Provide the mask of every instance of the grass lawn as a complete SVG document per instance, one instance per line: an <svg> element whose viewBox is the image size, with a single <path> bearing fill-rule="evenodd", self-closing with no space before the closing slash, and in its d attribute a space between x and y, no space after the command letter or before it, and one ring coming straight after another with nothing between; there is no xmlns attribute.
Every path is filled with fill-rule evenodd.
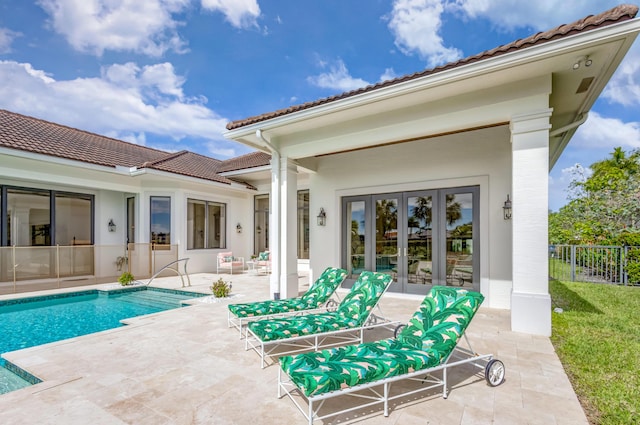
<svg viewBox="0 0 640 425"><path fill-rule="evenodd" d="M564 313L552 313L552 342L587 415L591 424L640 424L640 288L590 283L549 281L553 308L561 307Z"/></svg>

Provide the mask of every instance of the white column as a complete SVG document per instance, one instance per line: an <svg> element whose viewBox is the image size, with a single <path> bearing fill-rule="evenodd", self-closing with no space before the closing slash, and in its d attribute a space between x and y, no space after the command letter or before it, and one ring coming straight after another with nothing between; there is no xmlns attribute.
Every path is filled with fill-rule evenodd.
<svg viewBox="0 0 640 425"><path fill-rule="evenodd" d="M278 154L274 152L271 159L271 191L269 201L269 250L271 254L270 295L273 297L276 293L280 295L280 258L281 254L280 247L280 179L280 158Z"/></svg>
<svg viewBox="0 0 640 425"><path fill-rule="evenodd" d="M280 189L280 245L279 249L280 257L280 286L281 298L290 298L298 296L297 250L297 172L296 165L286 157L282 157L280 161L280 176L281 180Z"/></svg>
<svg viewBox="0 0 640 425"><path fill-rule="evenodd" d="M549 160L549 135L551 108L527 114L513 116L511 123L512 161L512 234L513 242L512 259L513 281L511 303L511 326L514 331L547 336L551 335L551 302L548 289L548 186Z"/></svg>

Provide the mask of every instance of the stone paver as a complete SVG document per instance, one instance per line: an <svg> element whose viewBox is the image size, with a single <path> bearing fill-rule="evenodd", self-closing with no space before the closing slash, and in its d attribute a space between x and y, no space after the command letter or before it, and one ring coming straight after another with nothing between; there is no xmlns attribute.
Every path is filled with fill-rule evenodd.
<svg viewBox="0 0 640 425"><path fill-rule="evenodd" d="M227 328L227 302L195 302L194 306L128 320L129 326L6 354L7 359L42 379L43 383L0 396L0 411L3 424L94 424L98 425L125 424L298 424L306 422L290 400L277 398L277 366L260 369L259 357L253 352L246 352L236 330ZM388 418L376 407L345 414L319 423L357 423L394 425L439 424L588 424L587 420L548 338L509 332L509 311L481 308L466 333L476 352L493 354L506 365L506 383L496 388L490 388L472 366L464 366L450 370L450 394L445 401L437 391L394 401ZM245 302L268 298L269 276L221 275L234 283L231 302ZM388 294L382 300L383 311L391 319L406 321L421 302L421 298ZM204 292L218 276L214 274L198 274L191 277L192 290ZM153 280L153 286L180 288L180 279L172 277ZM349 405L348 398L329 402L325 407ZM305 291L309 283L302 275L300 288Z"/></svg>

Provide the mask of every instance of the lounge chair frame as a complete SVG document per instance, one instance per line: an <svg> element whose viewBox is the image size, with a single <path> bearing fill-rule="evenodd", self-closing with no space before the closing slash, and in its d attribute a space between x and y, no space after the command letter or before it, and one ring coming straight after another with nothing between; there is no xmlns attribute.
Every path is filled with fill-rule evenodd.
<svg viewBox="0 0 640 425"><path fill-rule="evenodd" d="M243 325L246 329L246 324L253 321L302 315L305 314L312 314L335 310L341 301L341 298L337 291L337 290L343 282L346 277L346 270L335 268L336 271L343 271L344 275L327 300L324 305L314 308L269 314L243 317L237 316L228 309L228 327L233 327L239 330L241 340L243 337ZM319 279L330 269L329 268L319 276Z"/></svg>
<svg viewBox="0 0 640 425"><path fill-rule="evenodd" d="M383 413L386 418L389 414L389 402L407 396L441 387L443 399L448 397L447 372L449 368L466 364L470 364L485 371L484 375L489 385L494 386L501 384L504 379L504 365L498 360L493 359L493 354L478 354L473 351L465 332L463 336L469 348L460 347L459 343L449 355L446 360L437 366L398 376L391 377L327 393L307 397L289 378L279 367L278 380L278 398L288 396L297 408L305 417L310 425L315 421L376 405L383 404ZM319 412L326 400L345 395L363 401L355 406L337 411L333 411L321 416ZM416 381L424 384L420 388L403 391L392 395L391 390L392 384L400 381ZM495 365L502 368L502 373L492 377L490 369ZM307 404L306 408L299 402L298 398L306 400ZM436 378L433 373L442 371L442 378Z"/></svg>
<svg viewBox="0 0 640 425"><path fill-rule="evenodd" d="M390 283L388 283L367 316L364 320L362 326L351 328L346 328L312 334L296 336L284 339L280 339L264 341L247 326L245 337L245 351L251 349L260 355L262 368L266 367L266 357L272 355L280 347L288 347L292 349L286 351L277 351L278 356L298 353L308 351L314 351L322 348L326 348L357 343L362 343L364 340L364 330L380 327L387 327L391 329L397 326L399 322L394 322L387 320L380 306L380 301L391 285ZM373 314L376 310L380 313L379 315Z"/></svg>
<svg viewBox="0 0 640 425"><path fill-rule="evenodd" d="M261 367L265 369L266 363L266 358L277 352L277 356L281 356L333 347L344 345L355 344L364 342L364 331L381 327L392 329L397 326L400 322L386 320L382 316L372 315L362 327L343 329L333 331L293 337L285 339L269 341L263 341L248 328L246 328L245 345L245 351L251 349L257 352L261 359ZM290 349L286 351L280 351L284 347L289 347Z"/></svg>
<svg viewBox="0 0 640 425"><path fill-rule="evenodd" d="M318 308L286 312L258 316L238 317L229 311L228 312L228 327L233 327L240 332L240 338L246 337L246 325L250 322L260 320L266 320L276 318L290 317L308 314L312 314L335 310L337 306L341 302L341 298L337 292L334 292L329 300L325 304L325 305ZM243 333L243 327L244 325L245 333ZM337 300L332 297L336 296Z"/></svg>

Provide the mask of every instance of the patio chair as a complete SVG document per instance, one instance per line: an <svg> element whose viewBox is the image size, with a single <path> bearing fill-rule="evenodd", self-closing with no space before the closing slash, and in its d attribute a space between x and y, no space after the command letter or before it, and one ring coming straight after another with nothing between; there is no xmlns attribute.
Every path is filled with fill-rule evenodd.
<svg viewBox="0 0 640 425"><path fill-rule="evenodd" d="M316 310L325 304L328 309L331 305L338 305L333 299L329 300L347 276L347 271L343 269L330 267L326 269L302 296L295 298L290 298L278 300L269 300L251 303L233 304L228 305L228 326L238 328L242 337L242 330L243 322L252 321L259 319L263 319L280 315L312 311Z"/></svg>
<svg viewBox="0 0 640 425"><path fill-rule="evenodd" d="M389 274L363 271L349 292L335 310L321 313L290 317L255 321L248 324L246 329L245 350L251 348L260 354L262 367L265 367L265 356L272 354L275 349L289 348L289 351L278 351L280 355L363 341L364 329L379 326L387 326L389 322L382 317L372 314L374 308L379 308L378 304L382 296L389 287L393 279Z"/></svg>
<svg viewBox="0 0 640 425"><path fill-rule="evenodd" d="M504 381L505 369L502 362L493 358L491 354L480 355L469 349L459 347L458 343L484 298L481 294L464 289L439 286L434 286L407 325L397 330L393 338L289 356L280 357L280 365L278 381L278 398L288 395L311 424L317 420L382 403L385 417L389 415L389 401L424 391L442 387L442 397L447 398L447 368L468 363L484 370L484 377L491 386L499 385ZM361 403L339 411L328 412L320 417L319 412L325 400L347 394ZM407 380L420 382L419 386L403 385L398 388L391 388L393 383ZM436 378L432 373L442 370L442 379ZM308 403L307 410L299 402L300 397Z"/></svg>
<svg viewBox="0 0 640 425"><path fill-rule="evenodd" d="M217 258L216 265L217 263L216 271L219 275L221 270L228 270L232 275L235 268L240 268L241 271L244 271L244 257L235 257L232 252L222 252L217 254Z"/></svg>
<svg viewBox="0 0 640 425"><path fill-rule="evenodd" d="M258 273L262 270L267 274L271 273L271 254L269 251L259 252L257 257L255 266Z"/></svg>

